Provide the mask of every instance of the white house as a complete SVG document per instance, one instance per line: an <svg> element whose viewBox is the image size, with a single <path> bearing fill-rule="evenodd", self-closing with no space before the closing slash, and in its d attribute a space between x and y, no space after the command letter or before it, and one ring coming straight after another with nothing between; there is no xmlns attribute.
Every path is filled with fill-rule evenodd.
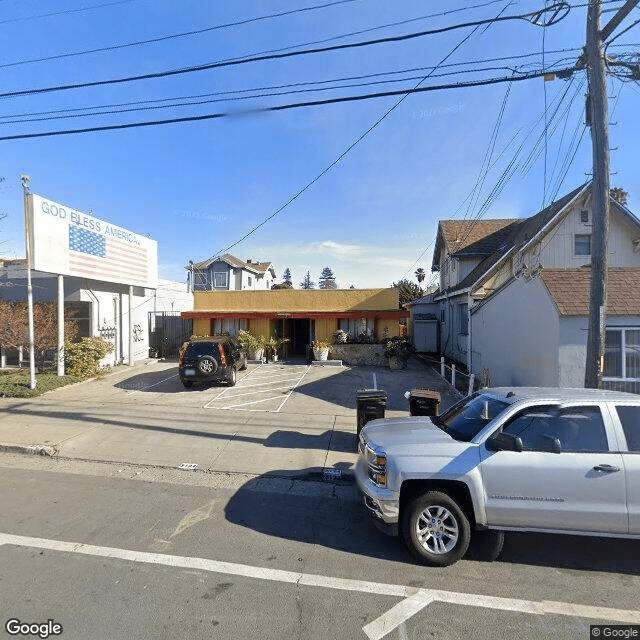
<svg viewBox="0 0 640 640"><path fill-rule="evenodd" d="M436 293L416 301L411 306L412 320L417 325L430 316L436 328L426 350L434 351L462 363L477 376L489 377L491 385L584 386L590 272L592 219L589 183L573 191L530 218L520 219L465 221L443 220L439 224L432 270L440 272L440 288ZM640 391L640 221L625 207L611 199L608 250L608 303L606 325L605 383L609 388Z"/></svg>
<svg viewBox="0 0 640 640"><path fill-rule="evenodd" d="M249 259L245 262L229 254L221 256L217 256L201 262L196 263L190 262L188 267L192 291L240 290L270 290L276 279L276 275L272 262L259 262Z"/></svg>

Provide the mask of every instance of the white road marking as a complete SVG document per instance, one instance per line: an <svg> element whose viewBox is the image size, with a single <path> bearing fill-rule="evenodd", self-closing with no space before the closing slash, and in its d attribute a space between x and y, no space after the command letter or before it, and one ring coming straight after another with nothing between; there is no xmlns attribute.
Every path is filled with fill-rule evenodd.
<svg viewBox="0 0 640 640"><path fill-rule="evenodd" d="M208 405L216 400L235 387L227 386L214 398L205 404L202 408L210 408ZM253 374L264 365L258 365L255 369L243 376L238 382L242 383L244 380Z"/></svg>
<svg viewBox="0 0 640 640"><path fill-rule="evenodd" d="M282 395L277 396L248 402L244 402L236 405L224 406L211 406L207 405L205 408L211 409L224 410L235 409L239 407L249 406L252 405L264 402L271 400L281 400Z"/></svg>
<svg viewBox="0 0 640 640"><path fill-rule="evenodd" d="M240 410L246 406L250 406L272 400L283 400L276 410L263 409L259 411L266 412L279 412L310 369L310 366L306 366L301 376L299 373L291 377L291 375L295 370L286 374L288 379L296 381L292 387L291 384L281 387L270 387L271 384L282 384L286 380L277 380L270 382L260 383L253 385L239 385L232 387L226 389L204 405L204 409L231 410ZM277 396L239 403L232 405L221 405L218 401L222 398L224 400L231 400L245 396L254 396L258 394L275 392L280 390L284 391L289 390L289 393ZM245 389L255 389L263 386L268 387L268 389L251 391L247 393L237 393ZM235 388L236 393L231 394L225 398L222 397L225 393ZM257 380L267 379L269 376L259 376ZM244 380L249 376L245 376ZM281 398L285 395L284 399Z"/></svg>
<svg viewBox="0 0 640 640"><path fill-rule="evenodd" d="M434 598L419 591L417 594L403 600L393 607L380 617L363 627L363 630L370 640L379 640L398 627L433 601Z"/></svg>
<svg viewBox="0 0 640 640"><path fill-rule="evenodd" d="M280 412L280 411L289 398L293 392L298 386L302 380L306 375L310 369L311 367L309 364L303 374L287 396L286 397L276 411L276 412Z"/></svg>
<svg viewBox="0 0 640 640"><path fill-rule="evenodd" d="M283 390L291 390L291 385L280 387L272 387L265 389L250 391L246 393L237 393L230 395L222 400L231 400L245 396L252 396L257 394L273 392ZM204 408L221 408L217 407L211 406L211 403L218 399L217 397L215 400L211 400ZM245 389L243 387L237 390Z"/></svg>
<svg viewBox="0 0 640 640"><path fill-rule="evenodd" d="M397 597L404 599L376 620L362 628L369 638L381 638L392 629L394 622L399 621L396 627L433 601L462 605L519 612L536 615L549 614L597 620L610 623L640 624L640 611L617 609L553 601L535 601L426 589L417 589L413 587L294 572L207 559L137 551L47 539L0 533L0 544L34 548L142 563L201 570L210 572L298 585Z"/></svg>
<svg viewBox="0 0 640 640"><path fill-rule="evenodd" d="M163 379L153 384L142 387L133 391L129 391L128 390L127 395L131 395L137 393L139 393L145 390L159 385L168 380L178 377L178 374L175 374L171 376Z"/></svg>

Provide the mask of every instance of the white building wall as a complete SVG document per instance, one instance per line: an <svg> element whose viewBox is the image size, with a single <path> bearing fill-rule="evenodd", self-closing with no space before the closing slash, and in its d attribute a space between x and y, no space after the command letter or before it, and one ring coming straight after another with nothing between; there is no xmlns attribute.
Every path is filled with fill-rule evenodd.
<svg viewBox="0 0 640 640"><path fill-rule="evenodd" d="M577 268L590 263L590 256L575 256L574 251L574 239L576 234L592 234L592 212L590 206L578 203L567 215L537 246L532 248L533 255L529 252L529 259L539 254L539 261L545 268ZM610 209L610 221L608 246L610 267L635 267L640 266L640 252L634 250L633 240L640 238L637 228L622 214L613 205ZM584 210L588 211L588 223L581 222L581 213ZM537 260L533 259L531 266L535 268Z"/></svg>
<svg viewBox="0 0 640 640"><path fill-rule="evenodd" d="M559 319L557 310L540 278L529 280L519 277L478 307L471 315L472 337L472 370L478 377L485 368L489 373L491 386L507 385L557 386L560 378L558 361L559 345Z"/></svg>

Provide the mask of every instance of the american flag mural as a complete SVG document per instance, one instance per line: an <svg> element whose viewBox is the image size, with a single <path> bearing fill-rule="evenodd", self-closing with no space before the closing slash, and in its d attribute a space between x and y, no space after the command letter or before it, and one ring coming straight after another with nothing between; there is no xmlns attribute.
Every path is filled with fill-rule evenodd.
<svg viewBox="0 0 640 640"><path fill-rule="evenodd" d="M110 279L114 279L132 284L147 282L147 251L133 242L128 242L69 225L69 269L70 273L98 279L105 276Z"/></svg>
<svg viewBox="0 0 640 640"><path fill-rule="evenodd" d="M30 233L33 250L33 268L44 272L88 278L96 280L153 288L157 286L157 243L149 238L33 194L31 210L32 221Z"/></svg>

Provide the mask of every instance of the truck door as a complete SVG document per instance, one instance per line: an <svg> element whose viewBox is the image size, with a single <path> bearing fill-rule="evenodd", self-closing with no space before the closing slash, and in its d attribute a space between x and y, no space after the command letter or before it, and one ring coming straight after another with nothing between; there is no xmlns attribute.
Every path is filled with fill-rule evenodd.
<svg viewBox="0 0 640 640"><path fill-rule="evenodd" d="M622 457L614 443L612 452L599 405L573 406L548 405L526 409L512 417L502 430L520 438L523 445L523 452L487 450L486 443L481 447L481 471L483 478L487 519L488 524L496 526L554 530L570 530L609 533L628 533L625 478Z"/></svg>

